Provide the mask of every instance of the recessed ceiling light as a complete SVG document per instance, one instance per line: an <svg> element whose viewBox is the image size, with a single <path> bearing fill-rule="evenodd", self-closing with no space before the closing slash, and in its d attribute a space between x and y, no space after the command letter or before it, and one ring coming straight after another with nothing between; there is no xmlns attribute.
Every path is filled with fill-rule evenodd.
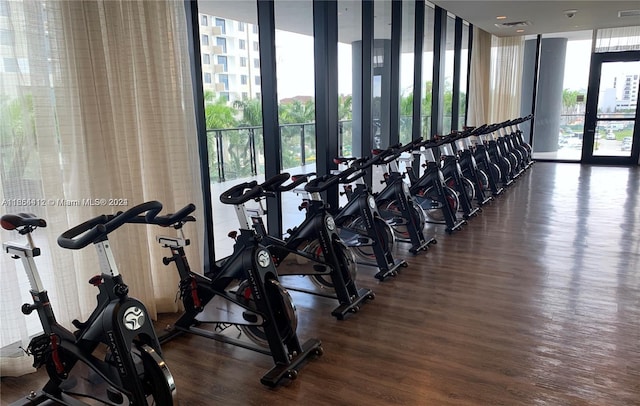
<svg viewBox="0 0 640 406"><path fill-rule="evenodd" d="M524 29L520 29L516 30L516 33L523 33L524 31Z"/></svg>
<svg viewBox="0 0 640 406"><path fill-rule="evenodd" d="M501 20L507 19L507 16L497 16L496 19Z"/></svg>

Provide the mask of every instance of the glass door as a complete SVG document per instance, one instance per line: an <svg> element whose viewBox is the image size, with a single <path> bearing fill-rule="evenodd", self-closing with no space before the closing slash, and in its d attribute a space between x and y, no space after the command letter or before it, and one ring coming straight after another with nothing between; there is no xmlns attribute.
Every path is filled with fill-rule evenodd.
<svg viewBox="0 0 640 406"><path fill-rule="evenodd" d="M640 75L640 51L628 51L626 52L598 53L593 54L590 74L585 125L585 134L582 154L583 162L602 164L635 164L639 163L640 145L640 130L638 108L638 103Z"/></svg>

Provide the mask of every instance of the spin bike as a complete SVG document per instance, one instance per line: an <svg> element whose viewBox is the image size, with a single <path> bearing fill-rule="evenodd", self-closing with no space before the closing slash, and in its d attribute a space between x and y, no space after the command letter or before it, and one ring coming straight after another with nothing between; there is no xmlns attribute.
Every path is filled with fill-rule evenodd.
<svg viewBox="0 0 640 406"><path fill-rule="evenodd" d="M444 176L446 185L450 187L457 192L461 210L463 214L463 218L466 219L477 215L480 210L478 207L473 207L472 202L475 197L475 192L474 183L464 176L459 156L455 152L455 148L454 144L458 137L454 134L452 134L441 138L439 150L440 154L441 169Z"/></svg>
<svg viewBox="0 0 640 406"><path fill-rule="evenodd" d="M344 184L344 190L342 194L346 195L348 202L334 214L336 223L340 230L340 235L348 247L353 248L357 255L363 260L362 264L376 267L380 270L374 276L381 281L390 276L396 276L400 267L408 267L407 261L401 260L395 260L392 253L394 246L395 236L391 227L382 217L378 211L376 203L370 187L361 180L366 174L366 170L382 159L384 155L378 155L373 158L367 160L343 157L334 159L335 164L346 164L351 163L347 170L339 174L339 183ZM372 258L375 262L371 262Z"/></svg>
<svg viewBox="0 0 640 406"><path fill-rule="evenodd" d="M486 134L496 130L496 124L492 125L485 125L474 131L476 136L479 141L473 150L473 154L479 169L486 174L490 191L494 197L503 194L505 185L501 168L497 163L493 161L488 143L484 138Z"/></svg>
<svg viewBox="0 0 640 406"><path fill-rule="evenodd" d="M424 170L422 175L417 175L412 166L413 158L405 159L406 171L411 185L409 189L411 194L430 219L429 223L446 225L445 231L450 234L459 229L466 224L466 220L456 216L460 203L457 192L446 185L442 169L434 151L437 151L442 143L430 140L419 140L414 145L413 154L418 156L425 161L421 166Z"/></svg>
<svg viewBox="0 0 640 406"><path fill-rule="evenodd" d="M44 288L33 258L40 255L40 249L35 247L30 233L38 227L46 227L46 221L28 213L8 214L1 217L2 228L16 231L27 238L27 244L3 243L3 250L16 259L21 259L31 286L32 304L27 303L22 306L22 312L26 315L37 311L44 333L31 340L26 352L34 357L33 367L45 366L49 379L42 390L31 394L13 405L32 405L50 402L65 405L84 405L80 398L89 398L111 405L172 405L175 401L176 392L174 380L162 357L161 348L145 306L139 301L128 296L128 288L118 271L107 235L121 226L129 219L144 213L151 219L163 206L158 202L148 202L111 217L99 216L85 222L63 233L58 239L58 243L62 248L79 249L92 243L96 246L102 273L91 278L89 283L98 288L97 305L87 321L72 320L76 331L72 332L57 323L47 292Z"/></svg>
<svg viewBox="0 0 640 406"><path fill-rule="evenodd" d="M398 145L390 147L386 150L374 150L373 154L381 156L373 165L383 165L388 168L388 172L384 174L384 179L380 182L386 184L384 188L374 196L379 213L391 226L398 241L408 242L412 245L408 252L415 254L422 250L426 250L430 245L438 243L435 238L426 239L423 232L426 220L424 212L418 203L414 200L407 184L404 180L405 175L400 173L397 161L404 153L413 150L420 139L403 146Z"/></svg>
<svg viewBox="0 0 640 406"><path fill-rule="evenodd" d="M528 115L528 116L519 118L509 123L512 131L511 136L513 145L523 153L525 169L528 169L534 162L532 158L532 149L531 145L527 143L524 139L522 130L520 129L519 124L523 123L532 119L534 115Z"/></svg>
<svg viewBox="0 0 640 406"><path fill-rule="evenodd" d="M471 143L471 136L475 135L476 130L481 130L485 128L481 127L477 129L467 129L458 135L452 145L455 153L459 158L459 162L464 177L470 180L473 184L474 190L474 194L478 207L482 207L493 200L493 196L485 194L489 191L489 180L487 175L478 165L473 152L473 146Z"/></svg>
<svg viewBox="0 0 640 406"><path fill-rule="evenodd" d="M372 299L376 296L371 290L357 287L356 283L357 269L352 251L344 245L338 233L337 223L319 194L337 182L325 181L328 177L317 177L309 182L308 175L295 176L289 185L283 185L291 176L285 172L269 179L259 186L263 192L258 196L259 209L255 210L244 209L244 217L240 219L243 226L251 223L261 241L269 250L276 265L281 271L280 275L306 275L321 289L334 289L335 295L328 295L310 290L289 287L289 289L331 298L338 300L339 306L330 313L341 321L348 313L356 313L367 299ZM261 203L265 197L292 190L306 182L305 190L312 197L301 204L300 210L306 209L305 219L300 225L288 230L289 236L285 240L269 235L264 224L262 217L265 212ZM310 262L311 268L297 265L294 271L283 270L282 262L291 254L296 254L298 262L302 259Z"/></svg>
<svg viewBox="0 0 640 406"><path fill-rule="evenodd" d="M133 222L159 225L176 229L178 236L158 236L157 241L164 247L170 250L171 256L163 258L164 265L175 263L180 279L179 294L185 310L175 323L168 328L168 333L159 338L163 343L183 333L190 333L272 356L275 366L261 378L261 383L273 388L286 378L292 380L297 377L299 368L311 356L321 356L323 351L319 340L311 339L300 345L296 331L297 327L296 309L289 294L281 285L270 253L260 241L260 237L244 223L239 234L232 234L236 241L232 255L215 263L212 270L205 275L193 272L190 268L184 249L190 242L184 236L183 225L196 220L190 215L195 209L195 205L189 204L174 214L156 217L152 219L138 218ZM262 190L255 182L238 184L220 196L221 203L234 205L240 219L245 203L260 196ZM252 343L233 337L223 332L233 326L245 334ZM220 318L216 311L224 307L226 318ZM214 325L214 330L203 328L202 325Z"/></svg>

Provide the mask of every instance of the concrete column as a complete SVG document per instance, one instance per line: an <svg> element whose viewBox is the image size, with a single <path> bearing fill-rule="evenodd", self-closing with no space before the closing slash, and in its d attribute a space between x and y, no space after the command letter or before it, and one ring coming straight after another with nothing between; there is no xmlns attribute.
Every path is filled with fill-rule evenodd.
<svg viewBox="0 0 640 406"><path fill-rule="evenodd" d="M541 48L539 69L534 131L534 152L554 152L558 150L558 143L560 127L560 117L562 109L562 96L567 42L567 38L543 38L541 42Z"/></svg>

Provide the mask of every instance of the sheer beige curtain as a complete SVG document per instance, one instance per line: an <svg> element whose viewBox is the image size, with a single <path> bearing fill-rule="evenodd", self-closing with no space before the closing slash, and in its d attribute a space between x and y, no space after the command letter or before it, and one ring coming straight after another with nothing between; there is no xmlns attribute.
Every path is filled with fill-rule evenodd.
<svg viewBox="0 0 640 406"><path fill-rule="evenodd" d="M524 37L520 36L514 37L496 37L492 37L491 58L491 74L489 108L489 122L500 122L519 117L520 113L522 70L524 55Z"/></svg>
<svg viewBox="0 0 640 406"><path fill-rule="evenodd" d="M469 107L467 123L471 126L479 126L488 122L489 118L488 114L489 110L490 79L491 67L491 34L474 26L472 51L470 68L469 99Z"/></svg>
<svg viewBox="0 0 640 406"><path fill-rule="evenodd" d="M1 131L0 199L11 204L0 206L0 213L31 211L46 218L49 226L36 232L36 242L44 253L36 260L59 321L68 326L73 318L86 318L94 306L96 290L86 282L98 271L95 251L91 246L79 251L62 250L55 243L57 236L66 229L94 215L122 210L147 200L160 200L168 213L192 201L201 210L201 192L184 5L175 1L50 1L28 2L4 2L0 10L1 56L3 67L0 82ZM172 231L141 225L126 225L111 236L117 263L132 295L142 300L151 313L176 310L177 275L174 269L162 265L163 251L155 241L155 235ZM28 301L28 286L20 264L2 254L0 323L2 327L0 337L2 375L23 373L32 362L16 348L28 345L30 335L38 334L39 324L35 314L25 317L19 310L21 303ZM185 230L192 242L188 255L194 269L200 269L203 232L200 225L189 225ZM102 199L127 199L124 206L71 206L62 202ZM4 241L18 237L4 231L0 236ZM39 199L21 206L16 199Z"/></svg>

